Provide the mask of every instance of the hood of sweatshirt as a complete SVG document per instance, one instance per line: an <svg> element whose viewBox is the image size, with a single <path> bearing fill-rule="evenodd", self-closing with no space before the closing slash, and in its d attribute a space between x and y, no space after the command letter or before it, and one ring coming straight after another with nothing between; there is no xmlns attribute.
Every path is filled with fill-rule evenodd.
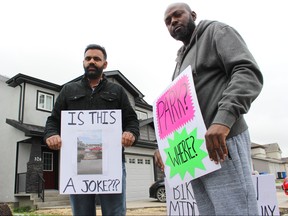
<svg viewBox="0 0 288 216"><path fill-rule="evenodd" d="M177 53L176 64L177 62L176 66L172 79L173 81L180 73L180 66L185 56L190 49L193 45L196 45L196 51L197 49L197 41L201 36L203 33L207 28L210 25L214 22L216 22L217 21L203 20L199 22L199 23L196 27L191 37L189 44L187 46L183 45L178 51ZM196 53L196 61L193 63L196 64L197 62L197 51ZM194 72L197 73L197 71Z"/></svg>

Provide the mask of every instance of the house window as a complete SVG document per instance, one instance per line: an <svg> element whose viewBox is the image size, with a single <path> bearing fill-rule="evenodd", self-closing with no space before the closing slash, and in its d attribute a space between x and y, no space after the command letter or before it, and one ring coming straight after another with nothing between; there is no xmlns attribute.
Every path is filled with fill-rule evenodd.
<svg viewBox="0 0 288 216"><path fill-rule="evenodd" d="M137 163L139 164L143 164L143 159L137 159Z"/></svg>
<svg viewBox="0 0 288 216"><path fill-rule="evenodd" d="M148 114L144 112L136 110L137 118L140 120L147 119L148 118Z"/></svg>
<svg viewBox="0 0 288 216"><path fill-rule="evenodd" d="M37 109L40 110L51 112L53 108L54 100L54 95L48 93L40 92L42 91L37 91Z"/></svg>
<svg viewBox="0 0 288 216"><path fill-rule="evenodd" d="M53 153L51 152L43 152L43 171L53 171Z"/></svg>

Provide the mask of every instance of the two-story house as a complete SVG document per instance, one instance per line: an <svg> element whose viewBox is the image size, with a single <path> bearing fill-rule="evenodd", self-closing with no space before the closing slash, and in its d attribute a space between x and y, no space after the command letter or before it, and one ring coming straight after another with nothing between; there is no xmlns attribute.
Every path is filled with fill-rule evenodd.
<svg viewBox="0 0 288 216"><path fill-rule="evenodd" d="M63 85L59 85L29 76L22 74L18 74L11 78L0 76L0 85L2 106L0 117L0 144L1 148L0 155L0 202L11 202L15 203L25 201L30 198L30 194L37 193L42 197L42 192L49 190L58 190L59 182L59 151L50 150L43 142L43 136L44 126L47 118L51 113L55 101ZM154 167L153 155L157 145L153 122L152 107L144 100L144 96L119 70L104 72L108 79L123 86L127 93L130 101L137 114L140 121L140 136L136 145L125 150L127 177L127 200L135 200L149 197L149 187L158 177L158 170ZM74 81L81 78L81 76L75 79Z"/></svg>

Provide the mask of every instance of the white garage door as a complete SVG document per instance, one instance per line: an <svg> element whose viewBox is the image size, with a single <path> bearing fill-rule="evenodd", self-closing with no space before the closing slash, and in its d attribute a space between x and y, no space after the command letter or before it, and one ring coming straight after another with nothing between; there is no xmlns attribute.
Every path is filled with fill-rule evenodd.
<svg viewBox="0 0 288 216"><path fill-rule="evenodd" d="M127 184L127 191L126 193L128 202L130 200L148 199L149 197L149 188L154 181L154 177L153 158L152 156L126 155L126 168L127 176L126 180Z"/></svg>

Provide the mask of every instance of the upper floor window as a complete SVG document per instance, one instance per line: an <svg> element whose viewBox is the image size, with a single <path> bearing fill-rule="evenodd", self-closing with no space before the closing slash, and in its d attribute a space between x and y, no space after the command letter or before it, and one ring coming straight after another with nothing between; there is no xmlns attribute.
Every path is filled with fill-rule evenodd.
<svg viewBox="0 0 288 216"><path fill-rule="evenodd" d="M45 111L50 111L48 112L52 111L54 102L54 95L48 93L40 92L42 91L37 91L37 109Z"/></svg>
<svg viewBox="0 0 288 216"><path fill-rule="evenodd" d="M136 113L139 120L147 119L148 118L148 114L144 112L136 110Z"/></svg>

